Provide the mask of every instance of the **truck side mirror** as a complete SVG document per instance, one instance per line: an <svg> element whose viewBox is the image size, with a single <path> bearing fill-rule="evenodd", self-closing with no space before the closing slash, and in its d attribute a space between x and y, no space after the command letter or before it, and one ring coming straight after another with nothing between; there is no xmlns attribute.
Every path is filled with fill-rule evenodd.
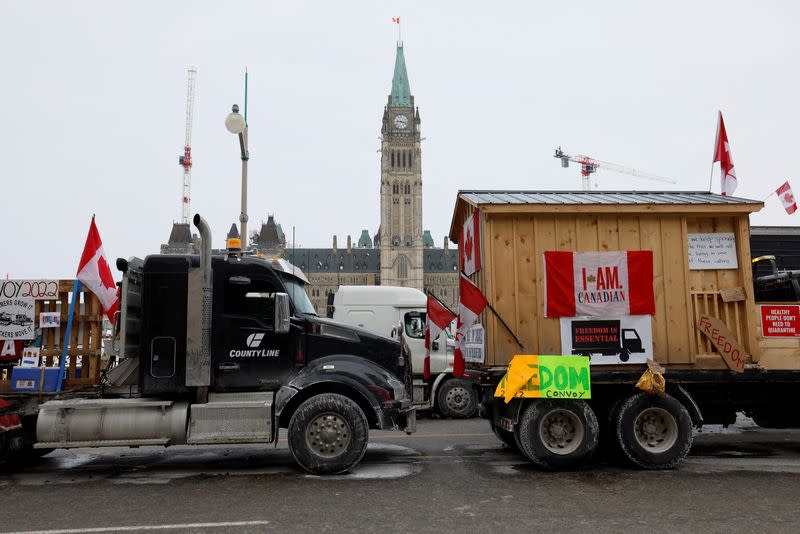
<svg viewBox="0 0 800 534"><path fill-rule="evenodd" d="M439 345L438 341L434 341L431 345L431 349L434 351L438 351L439 349Z"/></svg>
<svg viewBox="0 0 800 534"><path fill-rule="evenodd" d="M289 297L287 293L275 293L274 324L274 333L288 333L290 330L290 310Z"/></svg>

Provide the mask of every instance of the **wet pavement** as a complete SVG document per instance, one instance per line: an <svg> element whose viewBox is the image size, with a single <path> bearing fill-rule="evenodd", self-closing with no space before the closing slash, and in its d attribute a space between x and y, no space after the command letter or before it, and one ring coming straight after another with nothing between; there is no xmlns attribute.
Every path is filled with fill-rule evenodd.
<svg viewBox="0 0 800 534"><path fill-rule="evenodd" d="M800 491L800 430L767 430L746 419L729 428L710 426L696 433L692 453L676 470L665 472L636 471L613 463L598 462L578 472L542 473L499 442L483 420L451 421L422 419L416 435L374 431L364 460L348 475L316 477L296 468L283 438L277 447L256 445L200 447L85 449L55 451L33 466L0 473L0 490L3 496L0 533L27 531L74 533L93 532L266 532L273 531L356 532L373 531L396 532L511 532L592 530L599 533L645 529L649 532L800 531L795 511Z"/></svg>

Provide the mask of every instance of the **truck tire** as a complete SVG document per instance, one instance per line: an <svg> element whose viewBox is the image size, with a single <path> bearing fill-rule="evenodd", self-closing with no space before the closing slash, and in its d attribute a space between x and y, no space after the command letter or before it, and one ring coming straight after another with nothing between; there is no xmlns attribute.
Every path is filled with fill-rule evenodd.
<svg viewBox="0 0 800 534"><path fill-rule="evenodd" d="M617 444L625 460L637 467L654 470L672 469L688 454L692 443L692 425L690 415L684 406L675 398L669 395L658 396L639 393L624 400L617 409L614 430Z"/></svg>
<svg viewBox="0 0 800 534"><path fill-rule="evenodd" d="M291 453L298 465L310 473L318 475L345 473L361 460L366 450L368 439L368 422L360 407L352 400L340 394L326 393L313 396L301 404L292 416L288 428L288 442Z"/></svg>
<svg viewBox="0 0 800 534"><path fill-rule="evenodd" d="M446 417L457 419L464 419L473 417L477 411L478 403L478 396L477 392L469 380L451 378L440 385L436 393L437 402L437 406L440 413Z"/></svg>
<svg viewBox="0 0 800 534"><path fill-rule="evenodd" d="M596 416L586 402L578 400L539 400L531 402L524 410L516 428L516 433L521 451L537 466L549 470L576 468L585 463L592 455L597 445L599 430Z"/></svg>
<svg viewBox="0 0 800 534"><path fill-rule="evenodd" d="M492 429L496 437L506 446L511 449L515 451L519 451L520 450L515 437L514 433L504 429L494 424L491 424Z"/></svg>

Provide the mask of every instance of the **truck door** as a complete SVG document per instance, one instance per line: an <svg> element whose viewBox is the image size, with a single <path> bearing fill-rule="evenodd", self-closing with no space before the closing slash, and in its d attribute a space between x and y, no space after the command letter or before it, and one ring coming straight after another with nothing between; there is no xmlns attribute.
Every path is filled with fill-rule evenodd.
<svg viewBox="0 0 800 534"><path fill-rule="evenodd" d="M224 285L221 307L220 324L215 326L215 344L213 364L214 385L217 390L273 390L278 388L292 371L294 364L291 341L292 333L275 334L274 329L275 293L280 290L276 281L264 276L245 275L226 273L221 281ZM220 298L218 292L214 298Z"/></svg>
<svg viewBox="0 0 800 534"><path fill-rule="evenodd" d="M424 343L425 335L425 326L426 316L424 312L412 311L404 314L402 319L403 329L402 334L412 354L412 368L416 374L421 373L424 367L425 349Z"/></svg>

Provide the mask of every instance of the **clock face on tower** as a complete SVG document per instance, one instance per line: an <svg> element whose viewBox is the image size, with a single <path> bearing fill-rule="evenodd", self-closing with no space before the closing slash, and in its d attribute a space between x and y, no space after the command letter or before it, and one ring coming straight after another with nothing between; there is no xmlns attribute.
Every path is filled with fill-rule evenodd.
<svg viewBox="0 0 800 534"><path fill-rule="evenodd" d="M404 129L407 127L408 123L408 118L404 115L397 115L394 119L394 126L399 129Z"/></svg>

